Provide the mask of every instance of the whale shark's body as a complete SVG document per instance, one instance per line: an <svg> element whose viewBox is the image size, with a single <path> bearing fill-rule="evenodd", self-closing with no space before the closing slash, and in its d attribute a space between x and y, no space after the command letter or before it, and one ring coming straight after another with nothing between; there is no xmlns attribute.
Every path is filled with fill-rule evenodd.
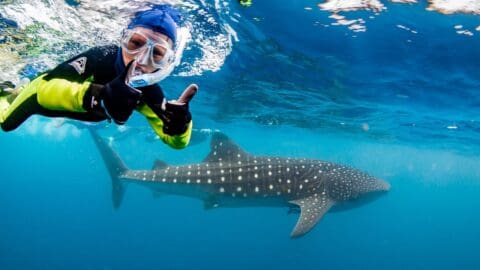
<svg viewBox="0 0 480 270"><path fill-rule="evenodd" d="M363 172L346 166L318 160L295 158L267 157L251 155L243 150L222 133L213 133L211 144L211 151L202 163L177 166L170 166L162 162L157 161L153 170L129 170L115 152L92 130L92 134L112 177L114 208L119 207L124 193L123 182L127 181L147 186L155 191L192 197L204 200L206 208L223 207L275 206L300 207L300 217L291 235L293 237L298 237L310 231L323 215L334 205L341 202L352 200L368 193L376 193L389 190L390 185Z"/></svg>

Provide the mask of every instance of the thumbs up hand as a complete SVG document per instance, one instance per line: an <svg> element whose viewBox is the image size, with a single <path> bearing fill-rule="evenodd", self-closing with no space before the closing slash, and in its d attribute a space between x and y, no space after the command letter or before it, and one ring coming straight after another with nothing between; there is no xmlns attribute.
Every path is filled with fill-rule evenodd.
<svg viewBox="0 0 480 270"><path fill-rule="evenodd" d="M190 122L192 118L189 109L189 103L194 96L198 90L198 86L195 84L190 84L184 91L177 100L166 101L165 98L161 107L163 112L158 115L164 124L163 129L164 133L170 135L180 135L184 133L187 129Z"/></svg>

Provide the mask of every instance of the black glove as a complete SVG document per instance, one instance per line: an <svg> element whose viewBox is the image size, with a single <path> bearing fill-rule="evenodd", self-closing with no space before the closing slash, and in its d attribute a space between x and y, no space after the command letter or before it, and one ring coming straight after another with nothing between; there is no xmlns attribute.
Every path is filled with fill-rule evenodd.
<svg viewBox="0 0 480 270"><path fill-rule="evenodd" d="M153 85L140 88L143 94L143 100L155 113L163 122L163 133L170 135L180 135L184 133L187 129L188 125L192 118L188 107L188 103L183 103L177 104L173 102L167 102L161 89L158 85Z"/></svg>
<svg viewBox="0 0 480 270"><path fill-rule="evenodd" d="M169 102L164 102L164 108L160 114L158 115L163 122L164 123L163 130L164 133L170 135L180 135L184 133L187 129L190 122L192 118L188 107L188 103L180 104Z"/></svg>
<svg viewBox="0 0 480 270"><path fill-rule="evenodd" d="M103 86L95 84L92 84L84 97L84 108L88 111L90 111L107 118L111 118L118 124L124 124L140 101L142 94L140 90L128 86L125 81L126 79L127 73L132 63L130 62L119 76ZM101 104L101 101L103 101L104 109Z"/></svg>

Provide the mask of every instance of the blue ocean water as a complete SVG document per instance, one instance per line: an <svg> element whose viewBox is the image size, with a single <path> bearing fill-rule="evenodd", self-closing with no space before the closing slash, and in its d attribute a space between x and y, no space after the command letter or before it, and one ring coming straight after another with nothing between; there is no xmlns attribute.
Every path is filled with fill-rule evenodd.
<svg viewBox="0 0 480 270"><path fill-rule="evenodd" d="M412 5L384 3L388 10L377 13L363 10L341 13L350 18L364 18L367 32L353 32L345 26L335 25L330 13L317 7L318 1L299 0L280 4L276 1L254 1L251 7L242 7L235 1L227 2L228 8L218 9L219 2L192 1L184 9L187 21L198 28L185 52L180 69L161 84L173 99L192 81L200 85L200 91L190 105L196 129L221 130L251 154L313 158L341 163L360 169L387 181L393 186L388 194L370 203L345 211L327 213L311 232L299 239L288 238L299 216L281 208L221 208L205 211L202 202L185 197L152 195L148 189L133 184L128 186L122 206L116 212L112 207L110 177L87 131L70 123L35 117L13 133L0 133L0 143L3 155L0 174L0 269L380 269L480 269L478 258L480 218L477 210L480 206L479 118L478 114L480 79L480 32L474 30L480 25L479 16L463 13L448 15L426 10L426 2ZM149 169L156 158L173 165L200 162L209 152L209 137L198 131L194 132L192 146L180 151L170 149L155 139L141 115L134 115L123 130L108 124L101 126L99 133L110 141L131 169ZM223 32L231 33L232 48L218 69L213 68L188 76L180 76L181 72L191 72L193 64L207 53L196 42ZM472 36L456 33L459 25L472 31ZM0 27L6 29L14 23L6 20ZM75 2L74 9L82 8L82 1Z"/></svg>

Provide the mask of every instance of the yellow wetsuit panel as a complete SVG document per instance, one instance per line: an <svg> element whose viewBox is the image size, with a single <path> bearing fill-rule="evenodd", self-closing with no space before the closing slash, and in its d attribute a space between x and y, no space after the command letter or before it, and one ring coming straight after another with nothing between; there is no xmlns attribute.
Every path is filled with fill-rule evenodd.
<svg viewBox="0 0 480 270"><path fill-rule="evenodd" d="M82 83L72 82L65 79L55 79L57 78L46 81L41 79L37 86L37 102L43 107L50 110L74 112L87 112L82 106L83 104L83 98L91 83L89 80Z"/></svg>
<svg viewBox="0 0 480 270"><path fill-rule="evenodd" d="M45 74L35 79L21 89L19 94L11 104L5 109L0 112L0 123L2 123L22 104L33 95L37 93L37 102L43 107L47 109L57 111L80 112L87 112L82 106L83 104L83 96L88 89L91 83L88 81L82 83L72 82L65 79L58 79L44 80Z"/></svg>
<svg viewBox="0 0 480 270"><path fill-rule="evenodd" d="M190 141L192 129L192 121L188 124L188 128L183 134L179 135L168 135L163 132L163 121L145 104L136 109L147 118L147 120L156 133L161 139L163 142L176 149L181 149L186 147Z"/></svg>

